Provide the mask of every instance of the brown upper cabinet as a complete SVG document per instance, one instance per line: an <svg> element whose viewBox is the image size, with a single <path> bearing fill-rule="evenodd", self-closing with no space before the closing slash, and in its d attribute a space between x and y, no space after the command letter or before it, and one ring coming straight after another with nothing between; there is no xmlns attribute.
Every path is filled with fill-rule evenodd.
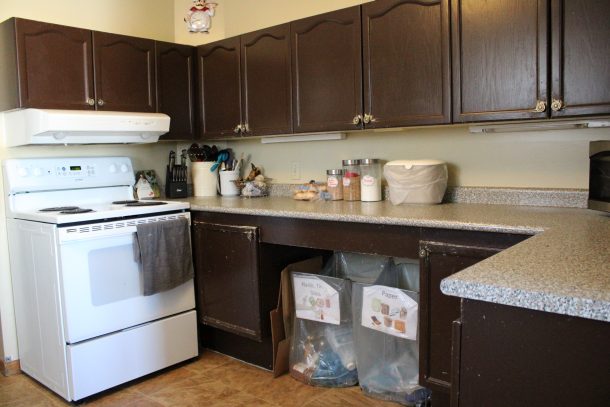
<svg viewBox="0 0 610 407"><path fill-rule="evenodd" d="M523 119L539 119L583 115L610 114L610 77L607 72L610 65L610 3L596 0L499 0L491 2L482 2L475 0L455 0L452 10L453 44L453 102L454 122Z"/></svg>
<svg viewBox="0 0 610 407"><path fill-rule="evenodd" d="M156 42L157 111L166 114L171 117L169 133L161 137L165 140L192 140L196 138L195 101L194 71L195 65L195 47L164 42Z"/></svg>
<svg viewBox="0 0 610 407"><path fill-rule="evenodd" d="M364 111L362 119L366 128L394 127L412 125L451 123L450 77L449 16L448 0L429 1L407 0L378 0L362 6L363 67L364 79Z"/></svg>
<svg viewBox="0 0 610 407"><path fill-rule="evenodd" d="M0 110L29 107L59 109L90 109L124 111L155 112L155 92L154 41L146 39L104 33L16 18L0 24L0 39L2 43L4 64L0 69L0 78L3 84L0 94Z"/></svg>
<svg viewBox="0 0 610 407"><path fill-rule="evenodd" d="M241 36L241 61L242 83L242 134L248 136L283 134L292 133L292 112L290 56L290 29L289 23L247 34Z"/></svg>
<svg viewBox="0 0 610 407"><path fill-rule="evenodd" d="M239 136L241 127L241 117L240 108L241 104L240 65L240 45L239 36L226 39L197 47L198 81L198 94L200 110L200 129L204 139L222 138L232 136Z"/></svg>
<svg viewBox="0 0 610 407"><path fill-rule="evenodd" d="M289 25L285 24L216 42L198 47L199 84L199 96L202 109L202 132L205 139L224 137L287 134L292 133Z"/></svg>
<svg viewBox="0 0 610 407"><path fill-rule="evenodd" d="M593 115L610 114L610 2L599 0L552 0L552 84L551 113L552 117L561 117L581 115Z"/></svg>
<svg viewBox="0 0 610 407"><path fill-rule="evenodd" d="M548 0L497 0L486 2L475 0L454 0L452 8L453 47L453 122L465 122L494 120L547 118L548 93L547 88L547 55L548 37L547 33L548 11Z"/></svg>
<svg viewBox="0 0 610 407"><path fill-rule="evenodd" d="M82 29L15 18L12 18L0 24L0 39L3 61L0 66L0 110L33 107L55 109L94 109L95 101L93 72L91 31Z"/></svg>
<svg viewBox="0 0 610 407"><path fill-rule="evenodd" d="M95 88L97 110L120 111L149 112L156 112L155 52L154 40L93 31L93 55L95 70Z"/></svg>
<svg viewBox="0 0 610 407"><path fill-rule="evenodd" d="M291 22L293 113L293 128L295 133L345 130L362 128L362 75L361 22L360 7L356 6Z"/></svg>

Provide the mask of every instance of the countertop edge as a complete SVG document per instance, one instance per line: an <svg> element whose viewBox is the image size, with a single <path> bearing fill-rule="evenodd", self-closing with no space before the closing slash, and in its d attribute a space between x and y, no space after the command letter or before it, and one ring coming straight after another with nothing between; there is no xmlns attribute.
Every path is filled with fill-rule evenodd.
<svg viewBox="0 0 610 407"><path fill-rule="evenodd" d="M560 296L548 293L502 287L478 283L462 281L448 277L441 281L440 287L443 294L467 299L476 300L504 305L583 318L606 322L610 322L610 302L576 297Z"/></svg>
<svg viewBox="0 0 610 407"><path fill-rule="evenodd" d="M461 222L457 221L427 220L379 216L353 215L338 215L297 211L287 211L262 209L232 208L222 207L215 205L191 204L191 211L201 211L249 215L305 219L346 222L378 224L446 229L489 232L522 234L531 236L546 231L544 227L516 226Z"/></svg>

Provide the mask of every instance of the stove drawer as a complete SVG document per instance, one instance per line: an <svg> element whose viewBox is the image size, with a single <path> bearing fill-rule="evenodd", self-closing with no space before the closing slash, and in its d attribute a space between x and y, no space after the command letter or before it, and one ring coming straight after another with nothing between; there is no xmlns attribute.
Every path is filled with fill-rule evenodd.
<svg viewBox="0 0 610 407"><path fill-rule="evenodd" d="M67 345L68 376L71 400L78 400L134 379L197 356L198 352L196 318L195 310L109 335L74 345Z"/></svg>

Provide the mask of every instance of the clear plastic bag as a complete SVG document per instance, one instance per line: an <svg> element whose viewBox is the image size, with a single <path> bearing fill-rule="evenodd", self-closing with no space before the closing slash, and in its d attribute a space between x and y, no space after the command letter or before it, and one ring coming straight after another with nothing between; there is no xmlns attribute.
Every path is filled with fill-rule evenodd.
<svg viewBox="0 0 610 407"><path fill-rule="evenodd" d="M335 252L331 258L326 264L320 274L327 276L345 279L355 282L367 284L381 284L379 280L386 278L386 275L392 266L391 257L383 256L344 252Z"/></svg>
<svg viewBox="0 0 610 407"><path fill-rule="evenodd" d="M418 340L409 340L378 331L362 325L363 289L371 285L357 284L352 285L353 330L360 387L368 395L380 399L387 400L410 406L421 406L425 405L430 395L429 390L418 385L419 367ZM401 290L412 299L419 302L419 296L416 292Z"/></svg>
<svg viewBox="0 0 610 407"><path fill-rule="evenodd" d="M291 376L307 384L328 387L344 387L356 385L358 381L352 332L351 291L351 281L332 277L292 272L296 319L295 317L289 360L290 372Z"/></svg>

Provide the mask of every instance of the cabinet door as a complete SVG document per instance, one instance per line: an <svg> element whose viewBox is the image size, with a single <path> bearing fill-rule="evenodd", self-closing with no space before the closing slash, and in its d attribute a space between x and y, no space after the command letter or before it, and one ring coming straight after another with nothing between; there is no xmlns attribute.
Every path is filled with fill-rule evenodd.
<svg viewBox="0 0 610 407"><path fill-rule="evenodd" d="M232 136L238 136L240 131L235 129L241 124L240 50L240 40L238 36L198 47L198 76L200 115L201 119L200 126L203 138L207 139Z"/></svg>
<svg viewBox="0 0 610 407"><path fill-rule="evenodd" d="M500 249L421 241L420 246L420 365L419 380L420 384L429 388L435 392L449 393L451 386L452 322L460 317L460 298L444 295L439 288L441 280L478 262L500 251Z"/></svg>
<svg viewBox="0 0 610 407"><path fill-rule="evenodd" d="M155 52L154 40L152 40L99 32L93 32L93 38L95 73L95 85L97 109L111 111L156 112Z"/></svg>
<svg viewBox="0 0 610 407"><path fill-rule="evenodd" d="M170 118L170 132L160 138L167 140L193 140L195 136L195 90L194 81L195 48L191 46L175 44L164 42L156 42L157 90L157 112L166 113Z"/></svg>
<svg viewBox="0 0 610 407"><path fill-rule="evenodd" d="M358 129L362 127L361 122L353 123L354 118L362 114L362 75L360 7L353 7L296 21L291 23L291 30L293 93L293 124L294 132L314 132Z"/></svg>
<svg viewBox="0 0 610 407"><path fill-rule="evenodd" d="M58 109L95 109L94 105L87 102L94 97L91 31L87 30L20 19L15 19L20 107L28 107Z"/></svg>
<svg viewBox="0 0 610 407"><path fill-rule="evenodd" d="M241 36L241 59L243 106L243 120L245 128L244 135L261 135L288 134L292 132L292 114L289 23L247 34Z"/></svg>
<svg viewBox="0 0 610 407"><path fill-rule="evenodd" d="M372 121L364 126L372 128L442 123L450 123L450 69L449 46L449 7L448 0L427 1L409 0L379 0L362 5L363 58L364 74L364 113L372 116Z"/></svg>
<svg viewBox="0 0 610 407"><path fill-rule="evenodd" d="M547 74L547 42L548 0L498 0L482 2L478 0L457 0L452 3L453 55L453 122L466 122L496 120L546 118L548 113Z"/></svg>
<svg viewBox="0 0 610 407"><path fill-rule="evenodd" d="M204 324L251 339L262 340L261 326L259 272L259 235L257 227L224 225L194 221L193 226L193 242L197 288L197 300L199 320Z"/></svg>
<svg viewBox="0 0 610 407"><path fill-rule="evenodd" d="M552 7L552 112L552 117L610 114L610 2L598 0L553 0Z"/></svg>

